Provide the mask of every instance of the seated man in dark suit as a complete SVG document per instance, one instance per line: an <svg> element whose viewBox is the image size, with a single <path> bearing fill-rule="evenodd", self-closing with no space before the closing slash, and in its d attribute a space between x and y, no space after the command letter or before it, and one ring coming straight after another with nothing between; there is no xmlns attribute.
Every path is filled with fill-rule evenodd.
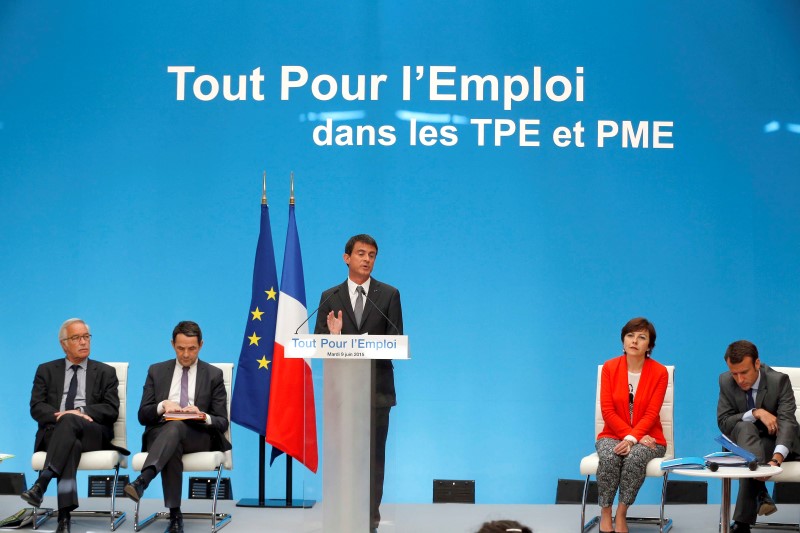
<svg viewBox="0 0 800 533"><path fill-rule="evenodd" d="M771 465L780 466L785 459L795 459L800 447L800 438L795 412L796 406L790 378L760 362L757 347L745 339L730 344L724 356L729 370L719 377L718 423L719 429L736 443L754 454L761 465L767 462ZM772 514L777 509L766 491L765 479L741 479L734 515L734 532L749 532L759 514Z"/></svg>
<svg viewBox="0 0 800 533"><path fill-rule="evenodd" d="M165 506L170 510L170 522L166 531L172 533L183 532L183 520L180 508L183 470L182 457L184 453L231 449L231 445L224 435L228 427L227 395L221 370L197 358L203 344L201 329L195 322L182 321L173 329L172 344L177 358L152 365L149 369L138 414L139 422L146 427L143 437L143 451L149 452L141 473L135 481L125 487L125 494L137 502L157 473L161 473ZM171 413L196 414L195 420L166 420L165 416Z"/></svg>
<svg viewBox="0 0 800 533"><path fill-rule="evenodd" d="M38 365L34 380L30 403L31 416L38 422L34 451L47 451L45 466L35 483L20 496L33 507L41 507L43 495L53 477L57 478L58 520L58 532L70 532L70 512L78 507L76 473L82 452L95 451L103 449L118 449L111 445L114 423L119 415L118 381L114 367L89 359L91 340L89 326L81 319L73 318L64 322L59 331L59 339L66 357ZM124 454L129 454L127 450L119 449Z"/></svg>

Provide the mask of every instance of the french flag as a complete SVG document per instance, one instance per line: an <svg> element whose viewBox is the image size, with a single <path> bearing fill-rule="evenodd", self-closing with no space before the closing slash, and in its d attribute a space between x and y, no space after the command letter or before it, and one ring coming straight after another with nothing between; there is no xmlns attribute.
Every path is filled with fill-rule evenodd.
<svg viewBox="0 0 800 533"><path fill-rule="evenodd" d="M315 408L311 366L309 361L302 359L284 359L284 349L299 324L307 319L307 310L301 252L295 217L294 204L290 203L289 218L277 316L270 397L265 440L274 447L286 453L316 474L318 466L318 455ZM308 327L306 323L297 333L308 333Z"/></svg>

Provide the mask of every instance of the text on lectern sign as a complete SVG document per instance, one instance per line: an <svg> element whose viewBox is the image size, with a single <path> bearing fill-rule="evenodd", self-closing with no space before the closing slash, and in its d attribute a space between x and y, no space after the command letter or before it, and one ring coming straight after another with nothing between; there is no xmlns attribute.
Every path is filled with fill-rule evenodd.
<svg viewBox="0 0 800 533"><path fill-rule="evenodd" d="M404 335L324 335L298 334L291 336L285 348L285 357L290 358L357 359L408 359L408 337Z"/></svg>

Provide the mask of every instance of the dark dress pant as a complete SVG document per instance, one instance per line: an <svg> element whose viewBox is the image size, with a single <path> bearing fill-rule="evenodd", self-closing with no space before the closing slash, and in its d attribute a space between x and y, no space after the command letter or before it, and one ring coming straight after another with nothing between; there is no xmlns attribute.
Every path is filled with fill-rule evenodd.
<svg viewBox="0 0 800 533"><path fill-rule="evenodd" d="M740 421L735 426L730 437L738 445L754 454L759 464L763 464L772 457L776 444L776 439L774 435L769 435L765 427L760 422L754 423ZM758 495L766 491L766 482L751 478L739 479L739 489L733 519L738 522L753 524L757 521L758 503ZM784 458L794 460L797 454L790 453L790 457Z"/></svg>
<svg viewBox="0 0 800 533"><path fill-rule="evenodd" d="M377 407L372 409L372 414L373 418L372 423L371 469L370 486L370 512L372 527L376 527L380 520L380 516L379 507L382 500L385 468L385 455L389 424L389 416L391 407Z"/></svg>
<svg viewBox="0 0 800 533"><path fill-rule="evenodd" d="M104 427L96 422L91 422L79 416L67 414L62 416L56 423L52 430L45 435L42 447L46 452L45 469L50 469L58 480L57 491L58 506L59 510L71 511L78 507L76 472L83 452L95 451L103 449Z"/></svg>
<svg viewBox="0 0 800 533"><path fill-rule="evenodd" d="M198 422L169 421L154 428L148 433L147 444L148 456L142 469L152 466L161 473L165 507L170 508L178 508L181 504L181 499L183 472L182 458L184 453L211 451L211 436L207 431L197 426Z"/></svg>

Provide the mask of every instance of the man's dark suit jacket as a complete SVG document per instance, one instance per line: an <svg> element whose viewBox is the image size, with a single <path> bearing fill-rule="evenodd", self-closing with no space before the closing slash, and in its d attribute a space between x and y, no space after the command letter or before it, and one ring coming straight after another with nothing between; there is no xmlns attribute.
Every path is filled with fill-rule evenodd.
<svg viewBox="0 0 800 533"><path fill-rule="evenodd" d="M775 445L781 444L787 447L790 452L800 453L800 435L795 414L796 405L791 383L787 375L776 371L762 363L760 367L760 378L759 389L756 395L755 406L766 410L776 416L778 420L778 431L775 437ZM719 429L726 435L730 435L735 425L742 420L743 414L748 411L744 391L736 384L729 371L720 375L719 382L720 391L717 416ZM772 438L762 423L758 420L756 424L763 438Z"/></svg>
<svg viewBox="0 0 800 533"><path fill-rule="evenodd" d="M197 360L197 368L194 405L204 412L211 416L211 425L197 423L195 427L204 429L211 434L212 450L227 451L232 447L224 434L228 427L227 395L221 370L201 360ZM147 452L148 433L154 429L166 423L157 412L157 405L168 397L177 359L172 359L150 366L143 391L143 395L138 414L139 422L146 427L142 440L142 450Z"/></svg>
<svg viewBox="0 0 800 533"><path fill-rule="evenodd" d="M374 335L403 335L402 311L399 291L395 288L371 278L368 297L374 304L365 300L361 327L357 328L353 309L349 294L347 281L323 292L320 299L321 303L318 313L314 334L328 334L327 317L331 310L337 315L342 310L342 334L357 335L368 333ZM391 360L375 360L375 400L374 407L387 407L396 405L396 398L394 382L393 367ZM375 307L377 306L397 328L393 327Z"/></svg>
<svg viewBox="0 0 800 533"><path fill-rule="evenodd" d="M36 372L31 395L30 408L31 415L38 423L39 428L36 435L34 451L46 451L47 436L54 428L56 421L55 413L59 411L63 394L66 368L66 359L62 358L39 365ZM103 447L109 449L118 449L111 445L113 437L113 424L117 420L119 412L118 382L115 369L106 364L88 358L86 373L86 405L83 411L102 427L103 437ZM130 453L126 450L119 449L124 453Z"/></svg>

